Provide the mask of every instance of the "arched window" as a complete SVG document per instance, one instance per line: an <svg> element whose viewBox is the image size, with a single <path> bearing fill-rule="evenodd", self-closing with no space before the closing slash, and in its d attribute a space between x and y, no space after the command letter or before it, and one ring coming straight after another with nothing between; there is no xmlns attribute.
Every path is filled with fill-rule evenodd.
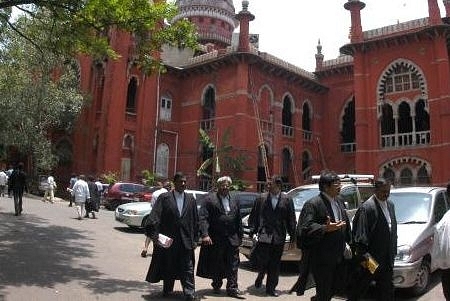
<svg viewBox="0 0 450 301"><path fill-rule="evenodd" d="M430 179L428 172L425 166L421 166L417 173L417 183L420 184L428 184L431 182Z"/></svg>
<svg viewBox="0 0 450 301"><path fill-rule="evenodd" d="M290 97L289 96L285 96L283 100L282 119L282 135L292 137L293 135L292 113L292 102Z"/></svg>
<svg viewBox="0 0 450 301"><path fill-rule="evenodd" d="M390 182L391 184L395 184L395 172L390 168L388 168L384 170L383 174L383 178L384 178Z"/></svg>
<svg viewBox="0 0 450 301"><path fill-rule="evenodd" d="M408 168L405 168L401 170L400 175L400 184L403 185L412 185L413 181L413 175L412 171Z"/></svg>
<svg viewBox="0 0 450 301"><path fill-rule="evenodd" d="M165 178L168 178L169 158L169 149L168 145L163 143L158 145L157 150L156 166L155 170L157 174Z"/></svg>
<svg viewBox="0 0 450 301"><path fill-rule="evenodd" d="M286 96L283 101L282 118L282 125L285 126L292 126L292 106L290 98L287 96Z"/></svg>
<svg viewBox="0 0 450 301"><path fill-rule="evenodd" d="M138 82L136 77L131 77L128 86L127 93L126 112L129 113L136 113L137 91Z"/></svg>
<svg viewBox="0 0 450 301"><path fill-rule="evenodd" d="M303 105L302 122L302 129L305 131L311 131L311 114L309 105L306 101Z"/></svg>
<svg viewBox="0 0 450 301"><path fill-rule="evenodd" d="M133 147L134 141L134 137L132 135L126 134L123 139L122 149L132 149Z"/></svg>
<svg viewBox="0 0 450 301"><path fill-rule="evenodd" d="M172 103L172 99L168 96L163 96L162 98L161 96L160 109L160 120L169 121L171 120Z"/></svg>
<svg viewBox="0 0 450 301"><path fill-rule="evenodd" d="M203 100L203 119L201 124L201 128L205 130L209 130L213 128L214 128L214 122L216 111L215 92L213 88L209 86L205 92Z"/></svg>
<svg viewBox="0 0 450 301"><path fill-rule="evenodd" d="M355 127L355 101L353 96L351 101L347 103L345 107L344 112L342 119L341 142L341 152L356 152Z"/></svg>

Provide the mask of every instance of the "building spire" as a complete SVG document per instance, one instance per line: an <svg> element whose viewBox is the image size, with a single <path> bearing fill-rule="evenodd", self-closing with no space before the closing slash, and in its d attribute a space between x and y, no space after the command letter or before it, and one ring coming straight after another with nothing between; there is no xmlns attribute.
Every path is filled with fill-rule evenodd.
<svg viewBox="0 0 450 301"><path fill-rule="evenodd" d="M446 12L446 17L449 18L450 18L450 0L443 0L443 2Z"/></svg>
<svg viewBox="0 0 450 301"><path fill-rule="evenodd" d="M440 10L438 5L437 0L428 0L428 4L429 16L430 25L435 25L442 24L442 20L440 14Z"/></svg>
<svg viewBox="0 0 450 301"><path fill-rule="evenodd" d="M361 1L357 0L347 0L349 1L344 4L344 8L350 11L351 15L351 19L350 40L352 42L362 42L363 40L363 35L361 21L361 10L365 7L365 3Z"/></svg>
<svg viewBox="0 0 450 301"><path fill-rule="evenodd" d="M322 51L322 46L319 38L317 48L317 53L315 54L316 64L316 71L321 69L323 65L324 54L323 56Z"/></svg>
<svg viewBox="0 0 450 301"><path fill-rule="evenodd" d="M249 37L249 23L255 19L255 16L248 11L249 0L243 0L242 3L242 11L241 11L236 15L236 19L239 20L240 24L239 41L238 47L238 51L245 52L249 52L250 50Z"/></svg>

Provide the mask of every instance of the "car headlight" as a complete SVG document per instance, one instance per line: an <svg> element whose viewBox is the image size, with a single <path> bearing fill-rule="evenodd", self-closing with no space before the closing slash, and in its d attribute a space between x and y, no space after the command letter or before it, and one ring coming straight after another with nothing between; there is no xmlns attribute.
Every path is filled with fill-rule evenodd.
<svg viewBox="0 0 450 301"><path fill-rule="evenodd" d="M138 215L139 213L139 211L135 210L128 210L124 213L130 215Z"/></svg>
<svg viewBox="0 0 450 301"><path fill-rule="evenodd" d="M412 251L411 246L407 245L401 245L403 246L398 246L397 250L397 254L395 258L396 261L408 262L411 258Z"/></svg>

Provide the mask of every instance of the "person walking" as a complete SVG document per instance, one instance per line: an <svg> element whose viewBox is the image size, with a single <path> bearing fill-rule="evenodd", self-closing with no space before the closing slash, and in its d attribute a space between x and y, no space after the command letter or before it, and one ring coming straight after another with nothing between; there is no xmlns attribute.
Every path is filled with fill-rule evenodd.
<svg viewBox="0 0 450 301"><path fill-rule="evenodd" d="M268 188L268 192L263 194L256 200L249 217L249 223L251 230L251 235L257 243L252 255L254 258L258 272L258 276L255 282L255 287L260 287L262 283L258 283L260 276L267 272L266 285L266 295L276 297L280 294L275 290L279 280L280 264L286 238L286 233L290 234L291 244L295 238L296 220L293 200L281 191L283 182L280 176L273 176L267 184Z"/></svg>
<svg viewBox="0 0 450 301"><path fill-rule="evenodd" d="M171 186L172 186L170 181L166 179L162 182L158 182L158 185L159 189L155 190L152 194L151 202L151 206L154 206L158 197L163 193L164 193L172 190ZM144 243L143 248L141 251L141 257L145 258L147 255L149 244L150 246L151 239L149 236L145 235L145 239Z"/></svg>
<svg viewBox="0 0 450 301"><path fill-rule="evenodd" d="M333 171L326 170L321 172L319 180L319 186L320 194L306 202L303 207L300 215L299 236L302 242L302 249L308 249L308 267L314 278L316 285L316 293L315 300L320 301L329 301L338 291L344 283L341 281L346 278L343 273L346 269L346 264L345 257L351 257L350 243L351 239L350 222L345 210L344 202L338 197L340 190L340 177Z"/></svg>
<svg viewBox="0 0 450 301"><path fill-rule="evenodd" d="M57 187L56 181L55 180L53 176L49 176L47 179L47 186L45 191L43 200L41 201L46 202L47 200L51 203L54 203L54 192Z"/></svg>
<svg viewBox="0 0 450 301"><path fill-rule="evenodd" d="M183 173L177 172L173 177L174 190L161 194L153 207L146 224L145 230L147 236L151 237L154 247L151 261L145 281L152 283L163 281L163 296L167 296L173 292L174 280L179 279L181 283L185 300L199 300L195 294L195 286L194 273L195 259L194 250L199 240L198 229L198 218L197 205L193 195L185 193L186 183L186 178Z"/></svg>
<svg viewBox="0 0 450 301"><path fill-rule="evenodd" d="M78 179L76 174L71 174L71 177L69 183L69 187L67 189L68 191L72 191L74 185ZM74 197L70 192L69 199L69 207L72 207L74 202Z"/></svg>
<svg viewBox="0 0 450 301"><path fill-rule="evenodd" d="M431 265L432 270L440 269L441 273L441 281L443 293L446 300L450 301L450 210L445 213L445 215L441 219L436 225L434 235L433 245L431 255L432 258ZM450 198L450 182L447 185L447 194Z"/></svg>
<svg viewBox="0 0 450 301"><path fill-rule="evenodd" d="M377 295L377 300L384 301L394 300L393 269L395 256L397 252L397 224L394 205L388 198L390 194L391 183L383 178L379 178L374 182L375 191L373 195L359 207L354 217L352 230L353 236L353 243L355 266L356 269L353 275L349 293L349 300L352 301L360 300L369 287L370 283L375 282Z"/></svg>
<svg viewBox="0 0 450 301"><path fill-rule="evenodd" d="M23 208L23 194L27 189L26 184L26 180L27 176L23 169L25 168L22 162L19 162L16 167L11 174L10 179L10 183L14 201L15 216L21 215Z"/></svg>
<svg viewBox="0 0 450 301"><path fill-rule="evenodd" d="M89 192L90 198L86 201L85 208L86 212L84 216L85 218L89 218L89 214L91 213L93 219L97 219L96 218L95 212L99 212L100 200L100 193L99 193L97 184L95 182L95 178L92 176L88 176L88 183L87 181Z"/></svg>
<svg viewBox="0 0 450 301"><path fill-rule="evenodd" d="M238 287L239 248L242 240L243 232L240 210L239 200L231 196L229 192L232 181L230 177L226 176L217 179L217 192L210 193L203 201L199 214L199 224L201 240L201 246L197 268L197 276L204 278L212 279L212 286L215 294L220 294L220 290L223 284L223 279L227 278L226 291L227 295L234 298L243 299L243 294Z"/></svg>
<svg viewBox="0 0 450 301"><path fill-rule="evenodd" d="M8 177L6 173L2 170L1 172L0 170L0 195L3 197L5 193L5 191L8 181Z"/></svg>
<svg viewBox="0 0 450 301"><path fill-rule="evenodd" d="M74 197L74 201L76 208L79 221L83 219L83 211L85 211L85 204L88 199L90 199L89 187L86 181L86 176L84 175L80 175L78 179L75 183L73 187L74 188L70 190L72 195Z"/></svg>

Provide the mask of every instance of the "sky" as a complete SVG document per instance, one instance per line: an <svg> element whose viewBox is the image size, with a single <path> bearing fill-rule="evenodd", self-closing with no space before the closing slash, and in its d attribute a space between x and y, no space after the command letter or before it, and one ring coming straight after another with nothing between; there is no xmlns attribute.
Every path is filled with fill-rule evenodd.
<svg viewBox="0 0 450 301"><path fill-rule="evenodd" d="M315 56L319 39L322 46L322 52L325 60L334 59L339 56L339 48L349 42L348 36L351 23L350 12L343 8L347 0L279 0L275 1L263 0L249 0L248 10L255 16L255 20L250 23L250 33L259 34L259 50L268 53L304 69L308 71L315 71ZM361 12L361 20L363 31L374 29L398 23L421 18L428 17L428 0L361 0L367 5ZM233 0L236 12L242 11L242 0ZM441 16L445 16L445 9L442 0L438 0Z"/></svg>

